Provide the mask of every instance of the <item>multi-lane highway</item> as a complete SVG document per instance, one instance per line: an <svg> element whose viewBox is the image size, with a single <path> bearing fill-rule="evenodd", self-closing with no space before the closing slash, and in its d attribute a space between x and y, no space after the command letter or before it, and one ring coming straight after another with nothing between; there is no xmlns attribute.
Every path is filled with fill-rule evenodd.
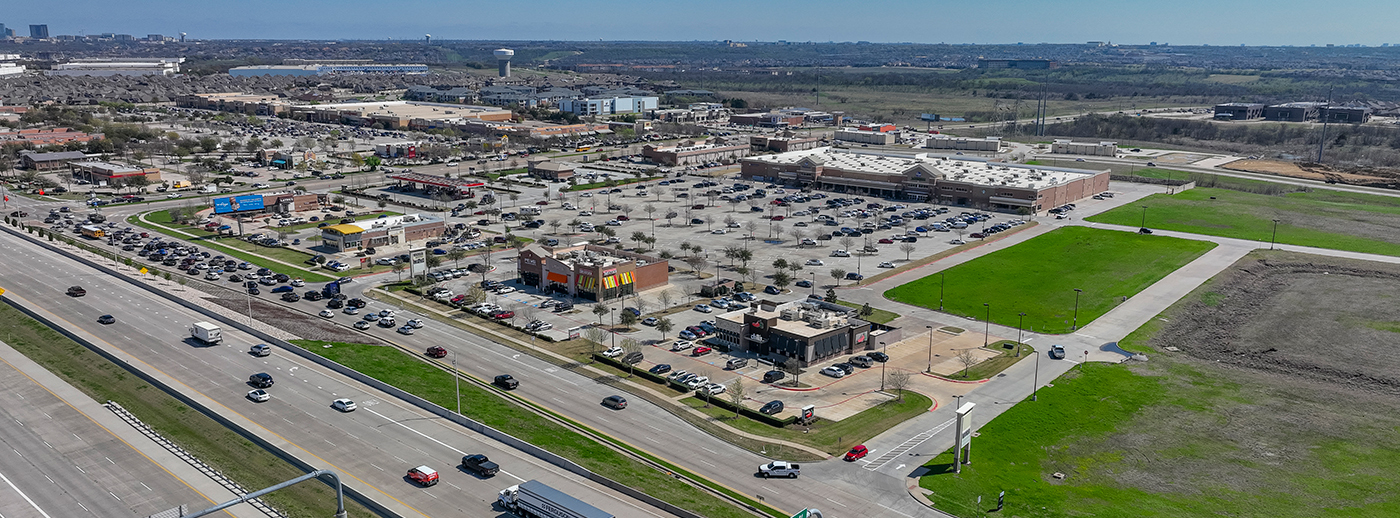
<svg viewBox="0 0 1400 518"><path fill-rule="evenodd" d="M491 504L500 488L536 478L621 517L662 516L661 511L602 488L544 462L386 396L282 351L261 359L247 353L255 338L225 327L225 343L207 347L187 339L189 323L206 319L172 302L90 270L76 262L62 259L39 247L8 237L0 255L5 264L45 264L49 267L6 272L0 279L9 292L41 303L57 322L91 335L95 342L135 358L141 368L175 380L183 390L211 400L217 412L256 423L256 431L316 466L339 471L370 496L402 512L424 516L499 516ZM502 474L485 480L455 467L465 453L484 453L502 465ZM248 376L259 371L273 374L272 400L257 404L246 398ZM433 488L421 489L404 478L407 469L421 464L436 468L443 482ZM332 400L343 397L355 400L361 408L349 414L331 409ZM89 295L70 299L58 287L82 284ZM95 323L97 315L114 314L118 322L105 326Z"/></svg>

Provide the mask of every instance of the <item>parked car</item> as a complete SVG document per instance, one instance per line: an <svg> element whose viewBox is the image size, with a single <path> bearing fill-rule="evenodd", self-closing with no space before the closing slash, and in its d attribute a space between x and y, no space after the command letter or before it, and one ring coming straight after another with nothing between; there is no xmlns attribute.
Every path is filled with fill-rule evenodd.
<svg viewBox="0 0 1400 518"><path fill-rule="evenodd" d="M650 373L658 375L663 374L670 372L672 368L670 364L658 364L649 369Z"/></svg>
<svg viewBox="0 0 1400 518"><path fill-rule="evenodd" d="M845 370L839 368L834 366L828 366L820 371L821 374L836 378L842 378L847 374Z"/></svg>
<svg viewBox="0 0 1400 518"><path fill-rule="evenodd" d="M763 383L772 383L781 380L785 377L785 372L778 370L772 370L765 372L763 378Z"/></svg>
<svg viewBox="0 0 1400 518"><path fill-rule="evenodd" d="M706 347L702 346L703 347L697 347L693 350L692 355L696 357L706 355L713 351L710 347Z"/></svg>

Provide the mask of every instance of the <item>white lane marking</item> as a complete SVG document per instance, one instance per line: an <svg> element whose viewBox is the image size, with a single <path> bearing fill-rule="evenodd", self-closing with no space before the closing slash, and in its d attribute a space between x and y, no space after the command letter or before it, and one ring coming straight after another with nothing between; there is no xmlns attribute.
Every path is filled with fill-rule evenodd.
<svg viewBox="0 0 1400 518"><path fill-rule="evenodd" d="M882 507L892 512L899 514L908 518L915 518L908 514L898 511L883 504L878 504Z"/></svg>
<svg viewBox="0 0 1400 518"><path fill-rule="evenodd" d="M0 473L0 480L3 480L7 484L23 498L27 502L45 518L52 518L21 490L16 486L2 473Z"/></svg>
<svg viewBox="0 0 1400 518"><path fill-rule="evenodd" d="M829 501L837 505L839 505L843 507L849 507L837 501L829 498L825 498Z"/></svg>
<svg viewBox="0 0 1400 518"><path fill-rule="evenodd" d="M462 455L466 455L466 452L456 448L411 427L391 418L367 408L365 410L407 430L411 431L425 438ZM516 479L521 482L526 482L524 479L504 470L499 471Z"/></svg>
<svg viewBox="0 0 1400 518"><path fill-rule="evenodd" d="M86 471L84 470L79 466L76 466L75 464L75 468L79 470L81 472L85 474L86 474Z"/></svg>

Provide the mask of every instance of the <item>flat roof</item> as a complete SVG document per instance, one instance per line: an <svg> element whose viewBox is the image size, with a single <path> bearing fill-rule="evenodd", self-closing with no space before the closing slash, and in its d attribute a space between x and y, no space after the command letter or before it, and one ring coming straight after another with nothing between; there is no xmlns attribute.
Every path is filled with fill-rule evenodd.
<svg viewBox="0 0 1400 518"><path fill-rule="evenodd" d="M416 119L435 120L461 118L475 118L485 115L511 114L510 111L495 107L412 101L387 101L383 102L366 102L344 103L297 106L298 109L309 109L319 111L353 111L367 117L377 116L404 119Z"/></svg>
<svg viewBox="0 0 1400 518"><path fill-rule="evenodd" d="M356 225L348 224L340 224L326 227L322 230L329 230L338 232L343 235L359 233L364 231L364 229Z"/></svg>
<svg viewBox="0 0 1400 518"><path fill-rule="evenodd" d="M484 186L483 182L458 178L448 178L443 176L431 175L420 173L401 173L397 174L387 175L388 178L404 181L441 187L470 188Z"/></svg>
<svg viewBox="0 0 1400 518"><path fill-rule="evenodd" d="M920 153L912 155L892 155L826 147L746 158L747 161L781 164L797 164L806 159L823 167L858 173L898 176L904 176L914 169L919 167L937 176L939 180L982 185L1042 189L1059 185L1102 173L1097 171L993 162L971 159L967 157Z"/></svg>

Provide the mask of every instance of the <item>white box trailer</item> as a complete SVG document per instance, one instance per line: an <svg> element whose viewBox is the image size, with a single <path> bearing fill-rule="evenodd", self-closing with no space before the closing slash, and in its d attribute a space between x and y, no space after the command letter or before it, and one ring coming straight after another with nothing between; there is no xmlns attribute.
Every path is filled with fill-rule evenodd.
<svg viewBox="0 0 1400 518"><path fill-rule="evenodd" d="M222 339L221 328L211 323L205 322L198 322L193 324L190 330L191 336L207 344L214 344L219 343Z"/></svg>
<svg viewBox="0 0 1400 518"><path fill-rule="evenodd" d="M499 494L497 502L522 518L616 518L612 515L536 480L532 480L504 489Z"/></svg>

